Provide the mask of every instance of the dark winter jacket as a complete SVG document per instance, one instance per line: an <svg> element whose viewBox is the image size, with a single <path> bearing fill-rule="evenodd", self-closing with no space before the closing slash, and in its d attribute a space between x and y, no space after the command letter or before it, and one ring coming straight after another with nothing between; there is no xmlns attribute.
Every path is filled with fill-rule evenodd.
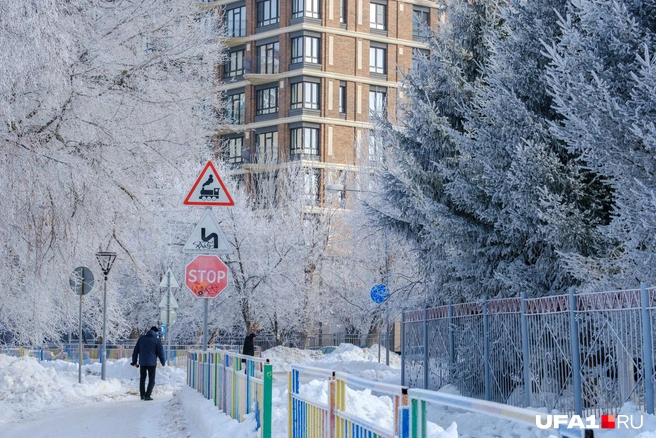
<svg viewBox="0 0 656 438"><path fill-rule="evenodd" d="M147 333L139 338L134 348L132 356L132 363L137 363L137 356L141 366L156 366L158 357L162 365L165 365L165 360L161 341L157 336L155 331L149 330Z"/></svg>
<svg viewBox="0 0 656 438"><path fill-rule="evenodd" d="M252 333L246 337L244 343L243 347L242 352L243 355L247 355L254 356L255 351L254 342L255 335L256 334Z"/></svg>

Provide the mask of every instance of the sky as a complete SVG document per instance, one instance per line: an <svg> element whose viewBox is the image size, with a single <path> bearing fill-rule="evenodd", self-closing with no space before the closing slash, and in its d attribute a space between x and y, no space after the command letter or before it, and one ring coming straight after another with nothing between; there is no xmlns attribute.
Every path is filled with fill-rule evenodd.
<svg viewBox="0 0 656 438"><path fill-rule="evenodd" d="M256 438L255 421L251 414L242 424L220 412L211 402L185 384L186 370L183 366L158 367L152 401L140 401L138 392L139 372L125 359L107 362L106 381L100 379L101 365L97 364L83 366L83 382L78 384L78 365L58 360L40 362L30 357L18 358L0 354L0 437L69 438L75 437L170 438ZM364 378L392 384L400 384L401 357L391 353L389 366L385 365L385 350L381 355L379 364L377 347L366 349L343 343L333 352L325 355L318 351L279 347L268 350L262 354L274 363L273 416L273 438L287 438L287 380L285 373L293 363L345 372ZM489 437L507 437L520 438L557 436L489 416L442 408L430 410L428 438ZM364 416L378 425L391 424L392 419L389 401L372 395L368 392L348 389L347 410ZM639 431L609 430L595 432L595 436L606 438L656 438L656 417L645 415L643 428ZM327 399L327 382L313 379L301 388L303 394L318 400ZM622 413L637 413L635 406L626 404ZM456 393L451 386L444 391Z"/></svg>

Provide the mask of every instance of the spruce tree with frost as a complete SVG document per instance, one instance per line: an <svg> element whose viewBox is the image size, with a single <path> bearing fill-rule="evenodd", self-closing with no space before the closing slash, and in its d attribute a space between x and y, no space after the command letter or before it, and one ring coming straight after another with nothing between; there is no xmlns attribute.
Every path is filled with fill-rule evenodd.
<svg viewBox="0 0 656 438"><path fill-rule="evenodd" d="M592 288L635 288L640 281L654 282L656 243L654 235L656 208L656 168L654 164L656 97L655 59L656 47L656 7L652 1L623 1L613 2L578 0L571 2L569 13L561 16L559 38L544 49L549 59L549 83L555 108L562 117L553 124L553 133L566 144L569 153L578 157L578 165L597 175L597 183L610 187L605 197L598 199L607 209L613 220L601 229L605 237L613 243L600 257L570 256L571 266Z"/></svg>

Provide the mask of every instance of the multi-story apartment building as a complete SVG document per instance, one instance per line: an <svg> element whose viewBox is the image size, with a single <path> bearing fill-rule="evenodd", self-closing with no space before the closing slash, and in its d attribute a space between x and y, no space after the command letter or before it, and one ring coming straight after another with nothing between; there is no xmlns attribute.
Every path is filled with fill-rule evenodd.
<svg viewBox="0 0 656 438"><path fill-rule="evenodd" d="M261 171L262 167L257 163L280 164L300 160L306 170L305 196L319 204L323 185L343 178L343 172L353 171L377 158L380 151L374 141L369 141L372 113L382 114L393 119L396 102L401 97L399 71L407 70L411 64L413 51L426 49L419 37L422 22L437 28L436 4L427 0L219 0L213 4L220 6L228 34L229 59L219 70L227 100L228 114L235 123L222 129L219 137L224 157L235 166L236 172L246 174Z"/></svg>

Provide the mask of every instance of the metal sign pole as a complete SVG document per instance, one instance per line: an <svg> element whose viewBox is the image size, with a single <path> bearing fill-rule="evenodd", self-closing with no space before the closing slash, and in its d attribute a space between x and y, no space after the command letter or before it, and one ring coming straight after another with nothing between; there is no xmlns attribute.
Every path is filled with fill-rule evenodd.
<svg viewBox="0 0 656 438"><path fill-rule="evenodd" d="M167 273L167 313L166 320L167 332L166 337L167 345L166 358L167 364L171 365L170 364L170 344L171 324L170 326L171 312L171 272L170 269Z"/></svg>
<svg viewBox="0 0 656 438"><path fill-rule="evenodd" d="M202 346L203 351L207 351L207 346L208 324L208 307L209 303L207 298L205 298L204 301L204 309L203 330L203 348Z"/></svg>
<svg viewBox="0 0 656 438"><path fill-rule="evenodd" d="M389 303L386 303L386 334L386 365L389 366L390 354L389 349L390 351L390 347L389 340L390 342L389 329Z"/></svg>
<svg viewBox="0 0 656 438"><path fill-rule="evenodd" d="M79 331L78 352L78 360L79 364L78 371L78 383L82 383L82 370L83 360L82 329L82 302L83 298L84 276L80 284L80 289L79 294L80 298L79 303L79 323L78 327Z"/></svg>
<svg viewBox="0 0 656 438"><path fill-rule="evenodd" d="M385 300L386 312L386 365L389 366L389 347L390 349L389 340L389 255L388 240L389 239L385 238L385 263L384 267L385 269L384 276L385 274L386 296Z"/></svg>
<svg viewBox="0 0 656 438"><path fill-rule="evenodd" d="M82 383L83 348L82 314L83 296L91 291L93 287L94 281L93 273L86 267L78 267L73 272L69 280L69 284L73 292L79 295L79 308L78 329L79 333L78 346L78 362L79 366L78 373L78 383ZM71 348L69 355L72 357L71 335L70 328L69 331L69 348Z"/></svg>
<svg viewBox="0 0 656 438"><path fill-rule="evenodd" d="M101 362L101 380L106 380L106 337L107 323L106 325L107 317L107 286L106 286L108 278L106 273L104 276L103 305L103 322L102 339Z"/></svg>

